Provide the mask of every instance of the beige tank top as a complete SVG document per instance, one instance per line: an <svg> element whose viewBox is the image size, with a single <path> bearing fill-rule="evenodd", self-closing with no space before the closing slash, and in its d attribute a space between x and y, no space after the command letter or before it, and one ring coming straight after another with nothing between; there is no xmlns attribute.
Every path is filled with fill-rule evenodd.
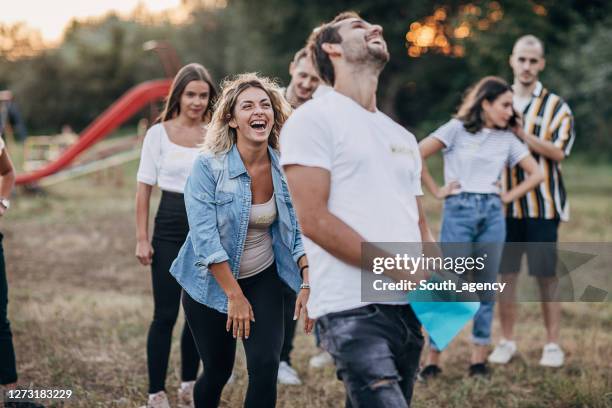
<svg viewBox="0 0 612 408"><path fill-rule="evenodd" d="M249 223L243 253L241 259L239 273L239 279L250 277L262 272L274 262L274 256L270 228L277 216L277 212L274 193L268 202L261 204L254 204L251 206Z"/></svg>

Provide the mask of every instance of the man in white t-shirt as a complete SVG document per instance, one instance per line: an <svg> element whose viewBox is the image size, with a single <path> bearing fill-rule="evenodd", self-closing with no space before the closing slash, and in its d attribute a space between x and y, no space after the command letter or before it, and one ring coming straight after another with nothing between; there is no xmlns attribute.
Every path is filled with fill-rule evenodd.
<svg viewBox="0 0 612 408"><path fill-rule="evenodd" d="M364 302L361 298L361 246L363 242L410 242L433 241L425 219L419 197L422 193L420 183L421 162L416 138L376 108L376 92L378 77L389 57L381 26L369 24L354 12L344 12L316 31L311 38L309 48L322 81L333 85L334 89L304 104L292 114L281 132L281 163L284 167L294 203L305 238L304 246L308 254L311 291L308 307L310 316L316 318L323 345L335 359L338 377L344 382L347 392L347 406L385 407L407 407L410 403L415 375L423 342L419 323L405 297L391 304Z"/></svg>

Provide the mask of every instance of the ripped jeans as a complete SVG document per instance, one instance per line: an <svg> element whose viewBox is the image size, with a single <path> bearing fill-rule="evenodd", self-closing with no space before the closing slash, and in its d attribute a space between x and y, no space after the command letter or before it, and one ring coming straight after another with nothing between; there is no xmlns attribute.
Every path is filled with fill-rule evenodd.
<svg viewBox="0 0 612 408"><path fill-rule="evenodd" d="M346 391L346 408L409 407L423 342L420 325L410 305L394 305L373 304L362 307L321 316L317 321L322 346L334 357L338 379L343 381Z"/></svg>

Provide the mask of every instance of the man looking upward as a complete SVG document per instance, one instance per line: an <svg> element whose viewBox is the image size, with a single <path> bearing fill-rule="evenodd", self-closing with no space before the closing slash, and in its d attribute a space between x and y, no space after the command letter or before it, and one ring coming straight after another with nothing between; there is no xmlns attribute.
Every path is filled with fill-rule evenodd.
<svg viewBox="0 0 612 408"><path fill-rule="evenodd" d="M310 316L316 319L323 346L334 357L338 376L344 382L347 393L346 405L364 407L407 407L410 403L415 375L423 342L419 323L406 297L392 304L361 301L361 246L363 242L411 242L432 241L420 201L421 189L420 181L421 161L415 137L376 108L376 93L379 75L390 57L380 26L368 23L354 12L345 12L313 33L308 46L321 80L335 88L306 103L292 114L281 132L281 159L304 236L309 259L311 294L308 306Z"/></svg>

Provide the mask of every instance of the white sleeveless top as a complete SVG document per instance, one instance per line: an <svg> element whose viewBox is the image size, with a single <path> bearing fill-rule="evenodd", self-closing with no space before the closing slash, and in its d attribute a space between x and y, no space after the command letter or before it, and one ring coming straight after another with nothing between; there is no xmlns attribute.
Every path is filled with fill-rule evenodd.
<svg viewBox="0 0 612 408"><path fill-rule="evenodd" d="M241 259L239 273L239 279L250 277L262 272L274 262L274 255L272 245L272 237L270 231L270 227L277 217L277 212L274 193L268 202L261 204L252 204L250 212L250 218L243 252Z"/></svg>

